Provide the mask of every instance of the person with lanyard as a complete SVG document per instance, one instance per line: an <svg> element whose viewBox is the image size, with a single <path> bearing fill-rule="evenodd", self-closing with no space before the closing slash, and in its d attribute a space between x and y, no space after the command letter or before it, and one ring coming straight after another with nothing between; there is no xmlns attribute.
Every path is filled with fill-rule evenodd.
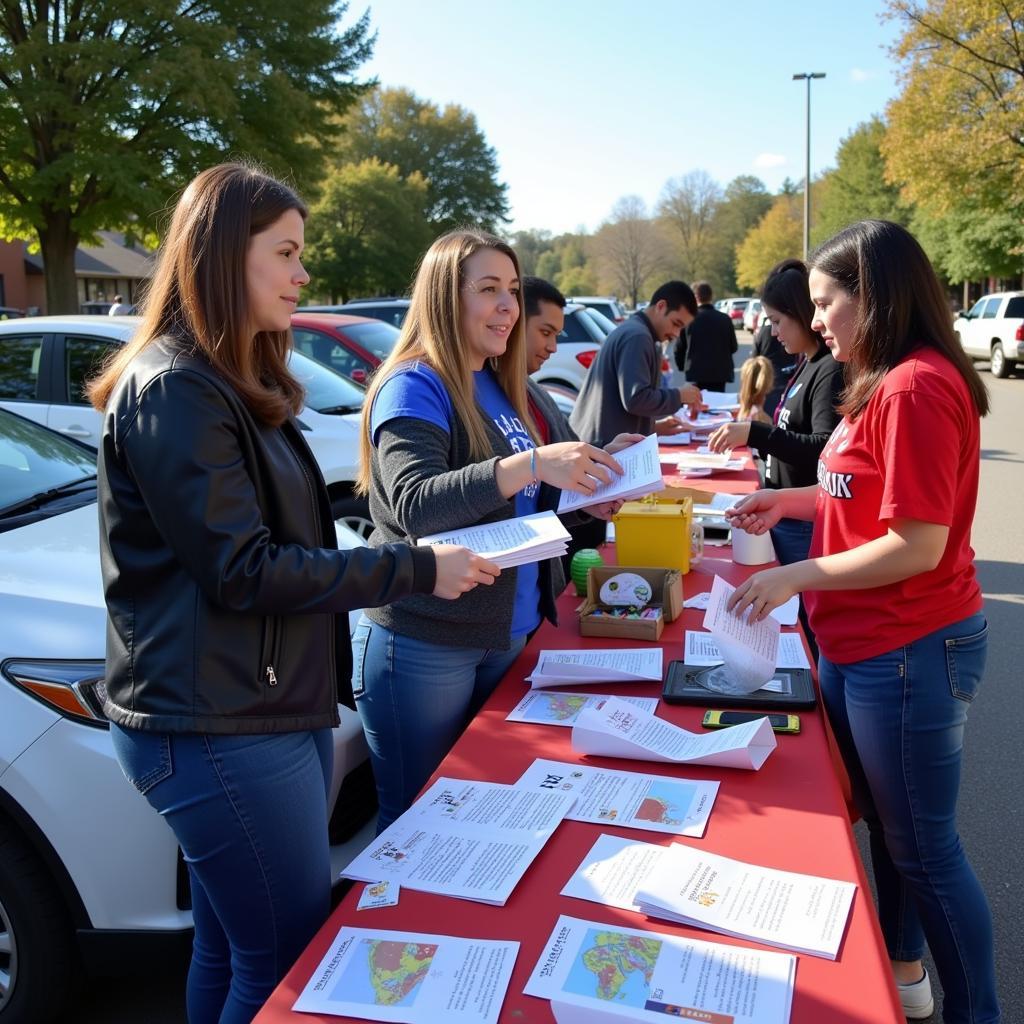
<svg viewBox="0 0 1024 1024"><path fill-rule="evenodd" d="M836 408L843 385L843 369L829 351L820 335L810 327L814 314L809 292L807 267L799 260L790 259L778 263L769 274L762 289L762 307L773 334L798 362L773 413L773 424L751 421L729 423L717 429L709 439L710 450L717 452L744 445L757 449L766 457L765 486L771 488L801 487L815 484L819 454L840 418ZM811 537L811 523L785 517L770 531L778 562L786 564L807 558Z"/></svg>
<svg viewBox="0 0 1024 1024"><path fill-rule="evenodd" d="M943 1020L949 1024L999 1024L991 914L957 833L956 812L966 720L983 678L988 633L970 539L979 483L980 419L990 408L985 387L953 332L944 292L921 246L903 227L882 220L854 223L821 246L810 259L810 291L816 311L813 326L849 373L840 409L843 418L821 453L818 486L754 492L726 513L736 526L760 534L786 516L814 522L810 559L753 573L730 597L729 610L757 622L796 593L802 593L820 646L819 679L822 697L848 771L858 807L868 826L881 925L904 1010L910 1020L930 1017L935 1002L921 960L927 941L944 991Z"/></svg>
<svg viewBox="0 0 1024 1024"><path fill-rule="evenodd" d="M525 333L519 307L520 277L517 256L508 245L487 233L465 230L442 235L426 252L416 277L409 312L395 348L375 374L363 407L359 491L368 495L375 529L369 540L378 545L554 509L563 488L589 496L623 470L609 452L568 437L562 416L544 424L552 443L537 446L541 436L528 403ZM428 596L414 596L365 612L354 634L354 691L371 752L380 805L378 827L382 831L409 806L472 716L482 706L543 618L555 621L555 598L565 586L559 558L506 570L486 589L474 590L450 605ZM604 504L590 510L607 518L612 507Z"/></svg>

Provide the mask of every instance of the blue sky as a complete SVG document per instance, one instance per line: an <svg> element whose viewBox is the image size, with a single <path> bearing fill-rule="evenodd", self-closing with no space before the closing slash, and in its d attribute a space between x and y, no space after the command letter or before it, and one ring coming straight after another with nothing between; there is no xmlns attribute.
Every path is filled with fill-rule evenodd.
<svg viewBox="0 0 1024 1024"><path fill-rule="evenodd" d="M634 193L653 206L667 179L702 168L723 185L739 174L756 174L774 191L786 177L802 179L805 159L805 83L791 80L794 73L825 70L827 78L812 82L812 175L832 165L841 139L860 122L881 111L898 90L894 63L887 51L899 32L895 22L881 22L882 0L820 0L816 2L731 0L708 3L685 0L523 0L508 6L462 0L372 0L371 21L378 34L374 58L361 70L390 86L404 86L441 105L454 101L472 111L499 158L501 179L508 184L513 228L543 228L556 232L600 226L619 197ZM353 1L346 22L363 7Z"/></svg>

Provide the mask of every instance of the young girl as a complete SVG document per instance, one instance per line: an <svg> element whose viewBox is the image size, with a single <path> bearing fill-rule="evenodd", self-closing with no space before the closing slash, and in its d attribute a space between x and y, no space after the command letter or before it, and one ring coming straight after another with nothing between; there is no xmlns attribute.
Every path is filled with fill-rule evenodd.
<svg viewBox="0 0 1024 1024"><path fill-rule="evenodd" d="M339 693L352 693L347 610L418 594L451 599L480 583L491 583L498 568L461 548L417 548L402 545L338 552L326 488L294 417L302 403L302 388L287 368L291 314L308 277L301 263L305 207L286 186L242 165L226 164L199 174L178 201L135 337L91 386L90 398L105 415L98 467L102 570L108 613L105 713L123 772L175 832L189 870L195 937L186 995L189 1024L241 1024L251 1020L329 912L331 876L326 815ZM133 856L111 837L113 857Z"/></svg>
<svg viewBox="0 0 1024 1024"><path fill-rule="evenodd" d="M739 398L740 408L737 414L737 421L751 421L770 424L772 419L764 410L765 401L774 386L774 370L770 361L761 355L745 360L740 369Z"/></svg>
<svg viewBox="0 0 1024 1024"><path fill-rule="evenodd" d="M822 451L816 487L757 492L737 504L730 517L743 528L759 534L786 515L815 522L810 560L754 573L731 598L732 610L759 620L795 593L802 591L821 651L819 675L822 694L850 775L859 809L869 826L881 925L907 1017L929 1017L933 1007L930 983L920 961L927 940L945 992L943 1013L946 1024L995 1024L1001 1019L995 988L991 918L985 897L967 860L955 825L965 723L986 663L987 629L969 540L979 479L980 417L989 410L986 389L954 336L945 297L923 250L903 228L889 222L865 221L850 226L821 247L811 260L810 287L816 311L814 325L850 376L840 409L844 417Z"/></svg>

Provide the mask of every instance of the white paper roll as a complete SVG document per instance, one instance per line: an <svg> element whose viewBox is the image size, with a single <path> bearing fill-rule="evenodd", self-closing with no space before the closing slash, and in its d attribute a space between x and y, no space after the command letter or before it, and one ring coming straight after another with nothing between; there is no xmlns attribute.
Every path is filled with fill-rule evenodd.
<svg viewBox="0 0 1024 1024"><path fill-rule="evenodd" d="M776 557L770 535L767 531L761 535L752 535L734 525L732 529L732 550L733 560L736 564L751 565L760 565L775 561Z"/></svg>

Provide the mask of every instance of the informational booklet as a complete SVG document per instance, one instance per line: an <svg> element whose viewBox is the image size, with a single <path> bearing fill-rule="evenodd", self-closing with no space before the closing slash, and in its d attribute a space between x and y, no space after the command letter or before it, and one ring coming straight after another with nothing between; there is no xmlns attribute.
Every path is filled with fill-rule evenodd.
<svg viewBox="0 0 1024 1024"><path fill-rule="evenodd" d="M572 794L550 791L533 791L496 783L441 778L344 868L340 876L361 881L395 880L405 888L503 906L517 883L576 800Z"/></svg>
<svg viewBox="0 0 1024 1024"><path fill-rule="evenodd" d="M832 960L836 959L857 886L849 882L762 867L680 844L672 844L636 894L636 901L647 914Z"/></svg>
<svg viewBox="0 0 1024 1024"><path fill-rule="evenodd" d="M570 536L554 512L546 511L525 516L424 536L417 541L418 545L446 544L463 546L505 568L561 556L566 553Z"/></svg>
<svg viewBox="0 0 1024 1024"><path fill-rule="evenodd" d="M665 489L657 448L658 438L654 434L646 436L643 440L615 453L614 457L623 469L622 476L611 471L611 481L607 484L600 484L593 494L585 495L562 489L557 510L561 513L608 501L638 498Z"/></svg>
<svg viewBox="0 0 1024 1024"><path fill-rule="evenodd" d="M295 1011L407 1024L435 1024L440 1020L457 1024L496 1024L519 949L519 942L478 939L344 926L293 1005Z"/></svg>
<svg viewBox="0 0 1024 1024"><path fill-rule="evenodd" d="M653 647L632 649L541 650L535 667L526 678L534 689L558 686L616 682L661 682L663 678L663 649Z"/></svg>
<svg viewBox="0 0 1024 1024"><path fill-rule="evenodd" d="M703 835L719 788L719 782L690 780L636 772L620 771L573 763L536 759L515 785L534 790L572 793L577 798L566 819L634 828L699 838Z"/></svg>
<svg viewBox="0 0 1024 1024"><path fill-rule="evenodd" d="M797 960L793 955L695 940L668 934L574 918L561 915L524 990L526 994L550 1000L552 1012L559 1024L601 1024L625 1021L647 1021L658 1024L674 1018L716 1024L789 1024Z"/></svg>
<svg viewBox="0 0 1024 1024"><path fill-rule="evenodd" d="M688 666L719 665L723 660L717 644L711 634L707 632L686 630L685 635L683 660ZM811 668L798 632L780 633L776 668L780 669L801 668Z"/></svg>
<svg viewBox="0 0 1024 1024"><path fill-rule="evenodd" d="M636 900L636 894L668 851L667 847L602 833L561 891L562 895L640 913L644 912Z"/></svg>
<svg viewBox="0 0 1024 1024"><path fill-rule="evenodd" d="M608 695L580 694L562 691L540 690L530 690L506 717L507 721L571 727L581 711L588 707L600 708L608 700ZM618 699L654 714L658 704L658 698L619 696Z"/></svg>
<svg viewBox="0 0 1024 1024"><path fill-rule="evenodd" d="M647 760L677 764L704 764L753 770L759 769L776 745L776 740L767 718L700 734L691 733L662 719L610 698L600 710L588 709L580 713L572 731L572 746L578 753Z"/></svg>
<svg viewBox="0 0 1024 1024"><path fill-rule="evenodd" d="M727 602L736 589L719 576L715 575L703 624L715 641L723 662L721 668L709 674L705 685L719 692L731 694L749 694L771 681L776 670L781 624L770 616L758 622L751 622L748 611L740 615L726 609Z"/></svg>

